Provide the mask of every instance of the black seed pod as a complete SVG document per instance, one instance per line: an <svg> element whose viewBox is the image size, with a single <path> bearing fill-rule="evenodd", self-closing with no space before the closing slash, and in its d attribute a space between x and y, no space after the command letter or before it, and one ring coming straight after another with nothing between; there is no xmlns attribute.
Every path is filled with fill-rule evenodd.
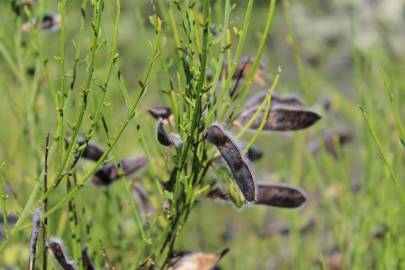
<svg viewBox="0 0 405 270"><path fill-rule="evenodd" d="M257 199L256 204L261 204L265 205L272 206L287 208L295 208L301 206L306 200L306 195L299 189L283 185L278 185L280 184L274 185L258 184L257 189Z"/></svg>

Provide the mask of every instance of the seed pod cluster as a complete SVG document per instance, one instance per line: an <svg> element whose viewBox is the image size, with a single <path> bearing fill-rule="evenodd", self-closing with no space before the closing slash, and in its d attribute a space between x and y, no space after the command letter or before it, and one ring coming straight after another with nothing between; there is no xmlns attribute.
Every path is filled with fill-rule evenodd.
<svg viewBox="0 0 405 270"><path fill-rule="evenodd" d="M69 258L67 254L67 251L63 243L63 241L57 238L52 237L48 239L47 244L48 247L63 270L77 270L78 268L74 261Z"/></svg>
<svg viewBox="0 0 405 270"><path fill-rule="evenodd" d="M220 254L216 254L197 252L192 253L188 252L177 252L171 255L169 262L169 270L210 270L215 268L223 256L225 256L229 251L229 249L224 249Z"/></svg>
<svg viewBox="0 0 405 270"><path fill-rule="evenodd" d="M147 157L143 156L135 157L126 159L121 161L118 165L113 162L107 163L100 168L95 174L92 179L93 183L98 186L109 185L123 176L128 176L143 169L147 166L148 162Z"/></svg>
<svg viewBox="0 0 405 270"><path fill-rule="evenodd" d="M49 13L51 14L46 14L42 17L41 22L41 31L44 32L48 31L50 32L54 32L59 30L61 26L61 23L62 19L60 14L56 13ZM37 17L35 18L34 18L32 22L26 22L21 26L22 28L22 32L27 32L31 31L31 26L37 27L39 24L39 18Z"/></svg>
<svg viewBox="0 0 405 270"><path fill-rule="evenodd" d="M224 159L233 175L235 180L239 187L242 193L248 202L254 202L256 199L256 190L255 179L252 170L245 159L244 156L238 146L233 141L230 136L226 134L222 127L217 124L213 124L213 125L205 130L203 135L205 139L216 146Z"/></svg>

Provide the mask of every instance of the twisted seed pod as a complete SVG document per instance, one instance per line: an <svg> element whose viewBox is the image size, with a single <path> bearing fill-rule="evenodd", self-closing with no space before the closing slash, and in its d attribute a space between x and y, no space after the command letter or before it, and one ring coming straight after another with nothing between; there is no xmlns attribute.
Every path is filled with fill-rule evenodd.
<svg viewBox="0 0 405 270"><path fill-rule="evenodd" d="M225 249L219 254L214 254L198 252L193 253L187 252L179 252L172 254L169 263L169 270L211 270L215 268L223 256L225 256L229 251L229 249Z"/></svg>
<svg viewBox="0 0 405 270"><path fill-rule="evenodd" d="M260 204L264 205L280 207L287 208L295 208L300 206L307 200L305 194L300 190L296 188L278 184L269 185L263 184L257 184L257 199L256 204Z"/></svg>
<svg viewBox="0 0 405 270"><path fill-rule="evenodd" d="M36 250L38 237L40 225L41 217L41 213L39 209L37 209L34 214L33 216L32 223L32 229L30 241L29 260L29 270L33 270L35 269L36 255Z"/></svg>
<svg viewBox="0 0 405 270"><path fill-rule="evenodd" d="M317 122L321 117L316 113L312 111L304 109L287 108L279 107L271 108L268 114L267 118L263 127L263 130L268 131L293 131L307 128ZM235 125L242 127L248 124L251 119L259 108L255 107L241 114L234 122ZM263 118L265 114L265 110L262 110L257 117L250 126L249 129L258 129L261 125Z"/></svg>
<svg viewBox="0 0 405 270"><path fill-rule="evenodd" d="M241 151L228 135L224 132L223 128L216 124L213 124L212 126L205 130L203 135L205 139L216 146L220 152L222 157L226 162L234 177L240 189L247 201L252 202L256 201L256 189L254 176L251 169L248 164L243 155Z"/></svg>
<svg viewBox="0 0 405 270"><path fill-rule="evenodd" d="M63 241L57 238L51 237L47 240L47 245L50 250L61 267L62 269L67 270L76 270L78 269L75 263L71 260L69 258L67 254L66 248L64 246Z"/></svg>
<svg viewBox="0 0 405 270"><path fill-rule="evenodd" d="M158 121L156 133L157 138L160 144L167 147L174 146L177 148L178 147L183 143L178 134L172 134L174 133L167 134L163 126L163 121L164 120L160 119Z"/></svg>
<svg viewBox="0 0 405 270"><path fill-rule="evenodd" d="M135 157L127 159L121 161L118 166L114 163L108 163L102 166L95 174L92 179L93 183L98 186L103 185L108 185L117 180L123 176L128 176L143 169L147 166L148 162L147 157L143 156ZM122 169L122 174L121 174L119 169Z"/></svg>

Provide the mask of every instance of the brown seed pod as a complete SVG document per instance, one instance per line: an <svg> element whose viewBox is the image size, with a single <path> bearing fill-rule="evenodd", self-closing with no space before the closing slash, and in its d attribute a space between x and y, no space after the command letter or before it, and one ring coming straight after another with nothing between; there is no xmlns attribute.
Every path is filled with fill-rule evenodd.
<svg viewBox="0 0 405 270"><path fill-rule="evenodd" d="M163 120L161 119L159 119L157 124L156 135L158 140L160 144L167 147L174 146L177 148L178 147L183 143L181 139L178 134L171 133L169 134L166 132L163 126Z"/></svg>
<svg viewBox="0 0 405 270"><path fill-rule="evenodd" d="M41 31L43 32L47 31L54 32L59 30L61 26L61 15L57 13L51 13L49 14L45 14L42 19L41 27ZM36 27L39 23L39 20L37 16L36 18L34 18L32 22L26 22L21 26L22 28L22 32L26 32L25 33L30 31L32 26Z"/></svg>
<svg viewBox="0 0 405 270"><path fill-rule="evenodd" d="M36 250L38 237L40 226L41 216L41 212L38 208L34 213L32 221L32 229L30 241L29 258L29 270L33 270L35 269L36 255Z"/></svg>
<svg viewBox="0 0 405 270"><path fill-rule="evenodd" d="M179 252L172 254L169 263L169 270L211 270L215 268L223 256L229 252L229 249L225 249L219 254L213 254L198 252L193 253L185 252Z"/></svg>
<svg viewBox="0 0 405 270"><path fill-rule="evenodd" d="M82 251L82 257L83 265L85 270L95 270L94 264L89 256L87 247L84 247Z"/></svg>
<svg viewBox="0 0 405 270"><path fill-rule="evenodd" d="M174 116L173 116L171 108L167 107L151 107L146 110L150 113L150 115L153 117L158 120L158 119L162 119L163 124L167 125L174 126L175 124Z"/></svg>
<svg viewBox="0 0 405 270"><path fill-rule="evenodd" d="M241 79L245 79L250 72L253 66L254 58L248 57L243 57L239 59L236 69L232 77L232 79L236 80ZM265 79L263 78L266 71L266 68L263 62L260 62L256 70L256 72L254 76L253 81L259 85L264 86L266 83ZM225 61L222 69L220 79L225 78L227 77L229 73L227 60Z"/></svg>
<svg viewBox="0 0 405 270"><path fill-rule="evenodd" d="M214 123L212 126L205 130L203 135L205 139L216 146L220 152L222 157L226 162L234 177L240 189L247 201L252 202L256 201L256 192L255 179L252 171L240 149L224 131L222 127Z"/></svg>
<svg viewBox="0 0 405 270"><path fill-rule="evenodd" d="M93 183L98 186L105 185L109 185L123 176L128 176L143 169L147 166L148 162L147 157L143 156L135 157L126 159L121 161L118 166L114 163L108 163L102 166L95 174L92 179ZM121 168L122 174L120 171Z"/></svg>
<svg viewBox="0 0 405 270"><path fill-rule="evenodd" d="M50 237L47 242L47 246L54 256L57 262L58 262L62 269L67 270L77 270L78 268L75 263L71 260L69 258L67 254L66 248L64 246L63 241L57 238L51 237Z"/></svg>
<svg viewBox="0 0 405 270"><path fill-rule="evenodd" d="M257 186L257 199L256 204L259 204L271 206L287 208L294 208L299 207L307 200L305 194L299 189L279 184L275 185L259 184Z"/></svg>
<svg viewBox="0 0 405 270"><path fill-rule="evenodd" d="M299 108L306 108L307 106L305 102L300 98L298 96L292 95L284 97L282 97L275 93L273 93L271 99L271 107L278 106L282 107ZM260 92L253 96L245 103L244 108L248 109L259 106L266 98L268 94L267 90L262 92Z"/></svg>
<svg viewBox="0 0 405 270"><path fill-rule="evenodd" d="M81 157L94 161L98 161L100 158L104 153L104 149L101 147L95 144L90 141L82 152ZM81 135L77 140L77 143L79 147L81 147L86 144L84 136L83 138Z"/></svg>
<svg viewBox="0 0 405 270"><path fill-rule="evenodd" d="M275 108L271 108L268 114L263 127L263 130L268 131L292 131L304 129L312 125L318 121L321 117L316 113L312 111L304 109L288 108L281 107L275 106ZM248 124L251 119L259 108L260 107L255 107L241 114L234 122L235 125L242 127ZM258 129L261 125L263 118L265 115L265 108L259 114L250 126L249 129Z"/></svg>

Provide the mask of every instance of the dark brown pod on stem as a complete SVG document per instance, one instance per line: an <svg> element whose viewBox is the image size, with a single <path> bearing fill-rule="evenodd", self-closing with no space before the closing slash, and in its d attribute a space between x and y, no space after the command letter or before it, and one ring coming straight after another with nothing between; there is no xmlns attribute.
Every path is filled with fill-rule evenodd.
<svg viewBox="0 0 405 270"><path fill-rule="evenodd" d="M247 151L247 158L252 162L254 162L260 160L263 156L263 151L254 145L252 145Z"/></svg>
<svg viewBox="0 0 405 270"><path fill-rule="evenodd" d="M153 117L158 120L161 119L162 119L163 124L167 125L174 126L175 122L174 117L172 113L172 110L168 107L151 107L146 110L150 113L150 115Z"/></svg>
<svg viewBox="0 0 405 270"><path fill-rule="evenodd" d="M95 270L94 264L89 256L87 247L84 247L82 251L82 257L83 265L85 270Z"/></svg>
<svg viewBox="0 0 405 270"><path fill-rule="evenodd" d="M95 174L92 179L93 183L98 186L103 185L109 185L120 178L124 176L128 176L143 169L147 166L148 162L147 157L143 156L138 157L130 158L121 161L118 166L113 162L103 165Z"/></svg>
<svg viewBox="0 0 405 270"><path fill-rule="evenodd" d="M292 131L304 129L312 125L318 121L321 117L315 112L309 110L303 109L287 108L277 107L270 109L264 124L263 130L268 131ZM246 126L255 114L259 107L256 107L241 114L234 122L235 125L242 127ZM249 128L254 130L259 128L265 116L265 109L263 109L252 123Z"/></svg>
<svg viewBox="0 0 405 270"><path fill-rule="evenodd" d="M246 200L253 203L256 199L256 192L255 179L252 171L240 149L224 131L223 128L216 124L213 124L212 126L205 130L203 136L207 140L216 146L220 152L222 157L226 162L234 177L234 178Z"/></svg>
<svg viewBox="0 0 405 270"><path fill-rule="evenodd" d="M169 135L165 130L163 124L163 120L161 119L159 119L157 124L156 135L158 140L160 144L167 147L174 146L177 148L178 147L183 143L181 139L178 134L170 133Z"/></svg>
<svg viewBox="0 0 405 270"><path fill-rule="evenodd" d="M169 262L169 270L211 270L215 268L223 256L225 256L229 251L229 249L225 249L219 254L214 254L198 252L191 253L189 252L177 252L171 255Z"/></svg>
<svg viewBox="0 0 405 270"><path fill-rule="evenodd" d="M94 161L98 161L104 153L104 149L101 147L95 144L90 141L90 142L87 143L87 145L83 151L81 157ZM79 146L79 147L83 146L86 142L84 137L79 137L77 141L77 143Z"/></svg>
<svg viewBox="0 0 405 270"><path fill-rule="evenodd" d="M270 185L262 184L257 184L257 199L256 204L260 204L265 205L286 208L294 208L299 207L305 203L306 199L306 195L299 189L283 185L275 184Z"/></svg>
<svg viewBox="0 0 405 270"><path fill-rule="evenodd" d="M50 237L47 242L47 246L54 256L57 262L58 262L62 269L67 270L76 270L78 269L75 263L68 257L66 248L64 246L63 241L57 238Z"/></svg>

